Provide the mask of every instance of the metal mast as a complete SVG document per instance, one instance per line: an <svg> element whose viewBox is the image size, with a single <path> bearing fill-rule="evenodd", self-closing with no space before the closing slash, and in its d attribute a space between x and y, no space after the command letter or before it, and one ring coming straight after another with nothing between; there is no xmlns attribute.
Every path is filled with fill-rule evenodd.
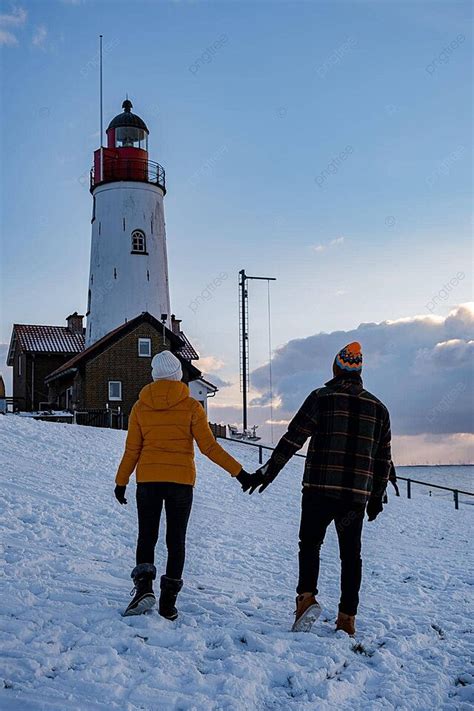
<svg viewBox="0 0 474 711"><path fill-rule="evenodd" d="M103 181L103 36L102 33L99 37L99 82L100 104L100 180Z"/></svg>
<svg viewBox="0 0 474 711"><path fill-rule="evenodd" d="M249 374L249 344L248 340L249 336L248 329L248 298L247 281L250 280L275 281L277 278L252 276L247 275L243 268L239 273L239 344L240 366L240 380L242 396L243 422L243 431L247 431L248 423L247 410L248 406Z"/></svg>

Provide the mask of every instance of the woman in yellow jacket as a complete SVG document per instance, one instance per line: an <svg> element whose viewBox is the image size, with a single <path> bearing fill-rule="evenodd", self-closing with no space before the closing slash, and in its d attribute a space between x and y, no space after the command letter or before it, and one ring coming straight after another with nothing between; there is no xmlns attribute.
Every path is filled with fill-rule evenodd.
<svg viewBox="0 0 474 711"><path fill-rule="evenodd" d="M182 372L180 361L168 350L156 355L152 361L152 375L154 382L144 387L131 411L125 451L116 476L115 496L121 504L126 504L125 489L136 466L136 493L139 529L136 553L136 566L132 572L135 595L123 615L137 615L149 610L155 603L153 581L156 577L154 554L163 504L166 512L166 542L168 553L166 574L161 577L159 611L162 616L172 620L177 618L176 598L183 585L182 572L184 567L186 530L191 510L196 473L194 459L194 439L203 454L238 479L244 490L248 489L250 475L243 471L242 466L217 443L208 424L205 412L199 402L189 396L189 387L181 382Z"/></svg>

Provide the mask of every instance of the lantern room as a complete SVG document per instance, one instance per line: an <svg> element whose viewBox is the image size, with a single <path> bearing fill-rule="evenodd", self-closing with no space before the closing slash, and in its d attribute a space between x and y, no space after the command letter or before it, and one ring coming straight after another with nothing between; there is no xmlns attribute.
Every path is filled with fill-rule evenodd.
<svg viewBox="0 0 474 711"><path fill-rule="evenodd" d="M110 123L107 129L107 147L120 149L125 148L132 148L145 151L148 151L148 137L149 131L144 121L137 115L131 112L133 106L131 101L127 99L122 103L123 112L115 117Z"/></svg>
<svg viewBox="0 0 474 711"><path fill-rule="evenodd" d="M122 104L123 112L111 120L107 129L107 146L96 150L94 154L94 166L91 172L91 191L99 184L117 181L131 181L150 182L162 188L165 194L165 174L163 168L158 164L148 160L148 139L149 131L144 121L137 115L132 112L132 103L128 98Z"/></svg>

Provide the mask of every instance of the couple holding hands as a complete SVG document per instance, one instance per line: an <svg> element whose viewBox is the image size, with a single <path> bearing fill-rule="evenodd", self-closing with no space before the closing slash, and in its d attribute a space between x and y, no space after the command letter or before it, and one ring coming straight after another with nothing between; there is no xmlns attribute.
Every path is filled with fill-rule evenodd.
<svg viewBox="0 0 474 711"><path fill-rule="evenodd" d="M142 614L156 604L153 585L156 575L154 556L163 506L166 514L166 544L168 553L166 571L160 580L159 614L170 620L177 619L176 599L183 585L182 576L185 558L186 531L192 505L195 480L194 440L202 453L238 480L244 491L264 491L294 454L310 439L304 472L299 547L299 566L294 631L309 631L322 610L316 598L320 549L328 526L334 520L338 537L341 563L341 593L336 628L354 636L362 573L361 535L365 512L370 522L382 511L384 494L391 470L391 439L389 414L384 404L362 386L362 354L360 344L355 341L341 349L333 361L333 378L309 395L295 416L266 464L251 474L216 442L202 406L190 396L188 386L182 382L181 362L169 351L158 353L152 360L152 383L144 387L130 414L125 450L116 477L115 497L122 504L126 504L125 492L130 476L136 467L138 527L136 565L131 574L134 584L133 597L123 616Z"/></svg>

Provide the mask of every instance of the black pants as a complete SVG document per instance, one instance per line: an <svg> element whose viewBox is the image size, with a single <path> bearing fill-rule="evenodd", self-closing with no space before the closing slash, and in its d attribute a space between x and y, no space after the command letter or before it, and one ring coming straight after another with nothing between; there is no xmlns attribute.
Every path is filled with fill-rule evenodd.
<svg viewBox="0 0 474 711"><path fill-rule="evenodd" d="M297 593L309 592L317 594L320 558L320 550L327 528L331 522L335 522L338 538L341 563L341 594L339 610L352 616L357 613L362 570L361 551L361 535L365 509L365 504L343 502L323 495L315 489L309 487L303 489L299 550L299 578Z"/></svg>
<svg viewBox="0 0 474 711"><path fill-rule="evenodd" d="M190 485L160 482L138 483L136 493L139 529L136 556L136 563L154 563L154 554L158 536L161 514L164 503L166 518L166 543L168 554L166 572L167 576L177 580L181 579L185 560L185 548L186 532L193 501L193 487Z"/></svg>

